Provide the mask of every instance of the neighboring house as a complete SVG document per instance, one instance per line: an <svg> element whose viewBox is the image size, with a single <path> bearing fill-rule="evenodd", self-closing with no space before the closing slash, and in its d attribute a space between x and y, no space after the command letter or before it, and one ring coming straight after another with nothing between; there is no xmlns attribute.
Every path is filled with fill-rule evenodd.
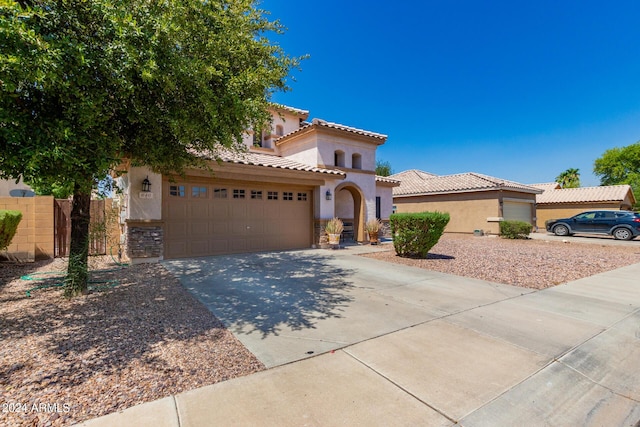
<svg viewBox="0 0 640 427"><path fill-rule="evenodd" d="M552 184L535 184L531 186L544 190L544 192L536 197L537 209L537 227L543 231L545 227L545 221L549 219L566 218L588 210L631 210L636 201L630 185L621 185L590 187L568 188L563 189Z"/></svg>
<svg viewBox="0 0 640 427"><path fill-rule="evenodd" d="M518 220L528 222L534 225L536 216L535 201L536 195L543 192L541 190L519 183L476 173L468 173L440 176L417 170L408 170L389 177L401 182L400 186L393 188L393 198L394 208L398 213L432 211L448 212L451 219L444 232L472 233L476 230L482 230L486 233L499 234L499 222L503 220Z"/></svg>
<svg viewBox="0 0 640 427"><path fill-rule="evenodd" d="M34 193L31 188L27 185L20 179L17 184L15 180L0 180L0 197L33 197Z"/></svg>
<svg viewBox="0 0 640 427"><path fill-rule="evenodd" d="M124 189L122 220L126 225L127 252L133 262L158 259L314 247L320 243L325 222L336 215L353 226L355 241L365 241L364 222L377 217L387 222L392 209L392 187L399 185L396 180L375 176L376 150L388 138L384 135L316 119L307 123L308 111L282 106L274 106L272 129L259 134L249 131L244 140L248 152L240 153L223 150L216 154L221 162L211 161L213 176L207 171L196 169L188 170L185 176L162 176L140 167L125 167L126 173L120 180L120 187ZM151 191L142 191L145 178L151 185Z"/></svg>

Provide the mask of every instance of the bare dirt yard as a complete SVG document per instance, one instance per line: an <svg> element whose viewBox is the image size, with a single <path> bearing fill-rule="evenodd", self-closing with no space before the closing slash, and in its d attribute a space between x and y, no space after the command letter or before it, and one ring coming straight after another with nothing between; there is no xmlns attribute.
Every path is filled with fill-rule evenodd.
<svg viewBox="0 0 640 427"><path fill-rule="evenodd" d="M632 264L640 262L640 247L632 242L621 242L616 246L593 243L575 243L551 242L540 240L511 240L493 236L476 237L468 235L457 235L447 234L432 248L426 259L403 258L396 255L392 244L385 245L389 250L365 254L364 256L390 262L413 266L425 269L534 289L542 289Z"/></svg>
<svg viewBox="0 0 640 427"><path fill-rule="evenodd" d="M98 288L87 296L69 300L63 299L61 287L34 289L28 298L26 291L38 286L59 284L60 278L46 279L51 275L34 273L65 271L67 262L63 259L27 264L0 263L0 425L15 426L68 425L195 388L262 370L264 366L202 305L188 293L170 273L158 264L121 268L107 258L93 258L92 279ZM364 255L373 258L449 273L531 288L541 289L601 272L640 262L639 246L606 246L595 244L568 244L530 240L512 241L498 238L446 235L432 250L427 259L410 259L397 257L391 244L386 251ZM41 281L27 280L20 277L29 274Z"/></svg>
<svg viewBox="0 0 640 427"><path fill-rule="evenodd" d="M123 269L102 260L93 259L101 270L109 269L115 271L93 273L92 277L102 289L72 300L63 298L60 286L33 290L28 298L26 291L37 286L59 283L59 278L40 281L22 280L21 276L36 272L60 271L66 268L66 260L57 260L30 264L0 263L0 403L0 426L29 426L68 425L195 388L262 370L264 366L201 304L196 300L160 265L138 265ZM37 275L33 278L45 278L51 275Z"/></svg>

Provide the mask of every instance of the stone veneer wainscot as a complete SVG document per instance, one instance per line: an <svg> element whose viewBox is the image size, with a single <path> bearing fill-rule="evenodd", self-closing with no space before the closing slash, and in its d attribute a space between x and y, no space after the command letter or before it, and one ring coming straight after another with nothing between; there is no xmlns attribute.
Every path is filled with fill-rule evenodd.
<svg viewBox="0 0 640 427"><path fill-rule="evenodd" d="M144 262L153 262L162 259L164 250L163 231L163 221L157 220L127 220L127 254L133 264Z"/></svg>

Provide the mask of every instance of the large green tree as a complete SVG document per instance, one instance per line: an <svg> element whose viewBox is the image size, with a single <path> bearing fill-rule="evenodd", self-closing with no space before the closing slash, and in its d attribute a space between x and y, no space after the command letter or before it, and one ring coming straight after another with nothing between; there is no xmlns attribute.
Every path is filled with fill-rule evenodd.
<svg viewBox="0 0 640 427"><path fill-rule="evenodd" d="M580 174L579 169L575 168L570 168L563 172L555 178L555 181L560 184L561 188L577 188L581 186L580 179Z"/></svg>
<svg viewBox="0 0 640 427"><path fill-rule="evenodd" d="M602 185L607 185L628 184L632 187L634 195L636 199L636 207L640 207L640 142L635 143L622 148L618 147L606 150L601 157L595 160L594 165L594 174L599 177Z"/></svg>
<svg viewBox="0 0 640 427"><path fill-rule="evenodd" d="M221 146L236 147L241 142L243 130L268 123L268 101L275 90L285 90L288 72L299 63L265 37L281 30L279 23L268 19L252 0L179 0L164 2L149 0L75 0L35 1L0 1L0 178L18 178L52 187L73 188L72 227L70 258L64 294L71 296L86 292L90 193L97 183L124 158L164 173L179 173L188 167L205 165L198 153L213 152Z"/></svg>

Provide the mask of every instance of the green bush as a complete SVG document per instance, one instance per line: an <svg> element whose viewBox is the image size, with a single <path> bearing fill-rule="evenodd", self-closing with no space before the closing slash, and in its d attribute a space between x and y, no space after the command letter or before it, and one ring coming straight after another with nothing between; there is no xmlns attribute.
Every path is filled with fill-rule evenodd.
<svg viewBox="0 0 640 427"><path fill-rule="evenodd" d="M22 218L22 213L18 211L0 210L0 250L4 250L10 245L12 240L15 235L18 226Z"/></svg>
<svg viewBox="0 0 640 427"><path fill-rule="evenodd" d="M390 219L391 232L393 237L394 247L398 255L404 257L418 257L425 258L429 250L437 243L450 219L449 213L433 212L421 212L419 213L409 213L391 214Z"/></svg>
<svg viewBox="0 0 640 427"><path fill-rule="evenodd" d="M499 227L500 225L500 236L504 238L515 239L527 239L532 230L533 226L529 223L521 221L515 221L509 220L507 221L501 221Z"/></svg>

